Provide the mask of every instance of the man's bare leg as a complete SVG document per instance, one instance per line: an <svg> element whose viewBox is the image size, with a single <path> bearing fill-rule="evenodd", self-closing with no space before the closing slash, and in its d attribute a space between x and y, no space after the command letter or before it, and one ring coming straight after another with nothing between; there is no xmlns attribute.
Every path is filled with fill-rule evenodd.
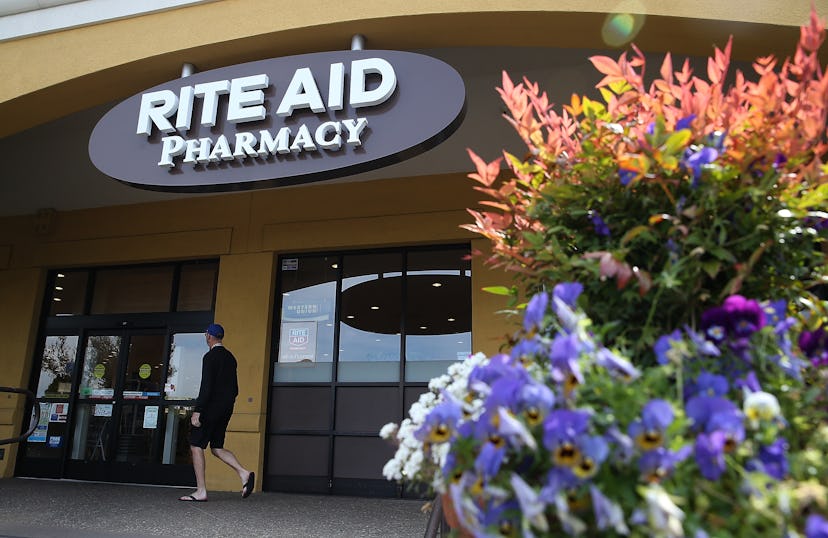
<svg viewBox="0 0 828 538"><path fill-rule="evenodd" d="M242 486L246 484L251 472L243 467L232 452L223 448L211 448L212 453L218 458L237 472L241 480Z"/></svg>
<svg viewBox="0 0 828 538"><path fill-rule="evenodd" d="M197 490L188 496L181 497L181 500L194 500L189 497L191 497L197 500L207 500L206 477L206 467L204 449L196 446L191 446L191 451L194 470L196 478Z"/></svg>

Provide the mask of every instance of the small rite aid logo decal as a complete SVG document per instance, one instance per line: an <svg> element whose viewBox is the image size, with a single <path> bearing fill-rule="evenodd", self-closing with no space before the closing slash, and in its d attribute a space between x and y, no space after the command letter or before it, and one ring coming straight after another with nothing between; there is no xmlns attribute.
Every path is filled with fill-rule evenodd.
<svg viewBox="0 0 828 538"><path fill-rule="evenodd" d="M289 344L292 346L302 346L307 344L309 340L309 333L308 329L290 329L289 334Z"/></svg>
<svg viewBox="0 0 828 538"><path fill-rule="evenodd" d="M459 74L448 64L428 56L406 52L362 50L319 53L264 60L207 71L155 86L116 105L98 122L89 140L90 159L101 172L135 187L168 191L223 191L289 185L346 176L393 164L421 153L441 143L458 128L465 114L465 87Z"/></svg>

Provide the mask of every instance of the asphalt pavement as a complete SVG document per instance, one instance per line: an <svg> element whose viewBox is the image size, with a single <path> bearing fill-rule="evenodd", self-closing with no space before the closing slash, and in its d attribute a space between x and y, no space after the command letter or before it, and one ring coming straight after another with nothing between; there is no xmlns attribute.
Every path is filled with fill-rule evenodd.
<svg viewBox="0 0 828 538"><path fill-rule="evenodd" d="M425 501L417 500L256 492L244 500L237 492L210 492L209 502L178 502L179 497L190 492L192 488L132 485L61 480L10 478L0 480L0 537L60 538L215 537L423 537L430 515L422 510Z"/></svg>

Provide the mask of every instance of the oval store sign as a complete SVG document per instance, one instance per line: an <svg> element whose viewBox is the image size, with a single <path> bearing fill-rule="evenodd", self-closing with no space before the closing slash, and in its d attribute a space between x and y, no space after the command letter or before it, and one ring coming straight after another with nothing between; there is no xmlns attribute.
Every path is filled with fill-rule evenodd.
<svg viewBox="0 0 828 538"><path fill-rule="evenodd" d="M458 128L465 114L465 87L459 74L445 62L423 55L397 51L358 50L318 53L264 60L207 71L161 84L119 103L98 122L89 140L89 153L93 164L105 174L138 188L167 191L224 191L289 185L341 177L390 165L421 153L441 143Z"/></svg>

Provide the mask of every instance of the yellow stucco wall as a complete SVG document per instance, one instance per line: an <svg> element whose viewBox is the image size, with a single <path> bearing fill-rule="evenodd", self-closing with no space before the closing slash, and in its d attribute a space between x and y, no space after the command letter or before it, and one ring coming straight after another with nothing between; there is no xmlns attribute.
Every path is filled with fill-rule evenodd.
<svg viewBox="0 0 828 538"><path fill-rule="evenodd" d="M748 60L764 54L790 55L801 24L807 21L811 0L759 0L748 3L702 0L692 3L669 0L594 0L587 3L576 0L424 0L417 2L398 0L367 0L359 2L321 1L306 9L279 3L263 4L256 0L223 0L0 43L0 71L4 76L0 88L0 137L99 104L126 97L148 87L178 77L184 62L193 63L201 70L265 58L325 50L349 48L352 35L365 34L367 48L409 49L461 46L532 46L605 48L600 30L608 13L628 13L645 18L635 41L643 50L666 51L683 54L710 54L713 44L723 46L731 34L735 36L734 58ZM828 18L828 0L812 1L821 17Z"/></svg>
<svg viewBox="0 0 828 538"><path fill-rule="evenodd" d="M3 329L3 349L0 355L0 386L19 388L27 387L31 368L36 328L43 291L45 272L36 267L23 269L0 270L0 325ZM24 397L16 394L0 393L0 440L19 436L23 417ZM17 444L4 445L5 451L4 459L0 461L0 477L9 477L13 473Z"/></svg>

